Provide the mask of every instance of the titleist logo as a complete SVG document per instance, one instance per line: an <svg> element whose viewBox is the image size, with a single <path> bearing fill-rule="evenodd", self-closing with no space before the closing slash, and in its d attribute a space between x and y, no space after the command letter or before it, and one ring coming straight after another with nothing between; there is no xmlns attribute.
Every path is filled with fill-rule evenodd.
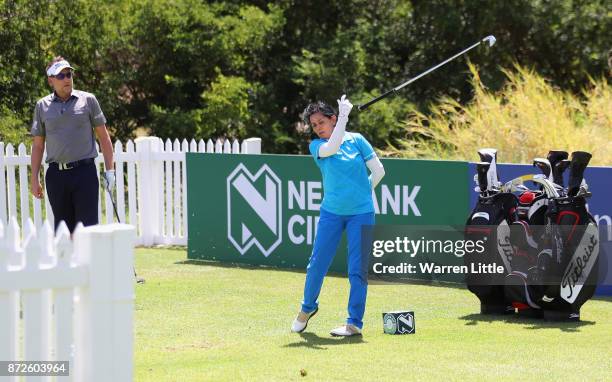
<svg viewBox="0 0 612 382"><path fill-rule="evenodd" d="M561 282L561 287L563 294L563 298L569 302L573 302L576 298L573 293L579 293L592 267L597 255L593 256L598 245L598 239L596 235L591 235L588 244L580 247L584 248L583 254L579 255L577 250L573 258L570 261ZM578 287L576 292L576 286Z"/></svg>
<svg viewBox="0 0 612 382"><path fill-rule="evenodd" d="M514 251L509 236L504 236L506 237L499 238L498 241L498 245L502 252L502 254L507 260L509 264L512 260L514 253Z"/></svg>
<svg viewBox="0 0 612 382"><path fill-rule="evenodd" d="M514 253L510 240L510 228L506 220L503 220L497 228L497 238L496 242L498 255L501 259L507 272L512 272L512 260Z"/></svg>

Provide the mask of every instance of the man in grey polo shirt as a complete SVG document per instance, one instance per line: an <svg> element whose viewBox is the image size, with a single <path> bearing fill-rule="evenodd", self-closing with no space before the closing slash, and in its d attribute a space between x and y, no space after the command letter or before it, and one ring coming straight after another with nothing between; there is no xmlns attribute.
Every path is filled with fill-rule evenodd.
<svg viewBox="0 0 612 382"><path fill-rule="evenodd" d="M99 155L96 149L94 132L98 138L103 155L106 169L102 178L105 189L112 193L115 182L115 173L113 165L113 147L105 124L106 119L95 96L90 93L73 89L73 69L63 57L56 57L47 66L48 82L54 92L40 99L36 104L31 131L33 138L31 161L32 172L31 179L31 193L38 198L43 198L43 191L40 182L39 175L45 144L47 151L46 161L50 165L45 175L45 185L55 219L55 228L64 220L71 232L79 221L86 226L98 224L98 190L99 186L96 166L93 160Z"/></svg>

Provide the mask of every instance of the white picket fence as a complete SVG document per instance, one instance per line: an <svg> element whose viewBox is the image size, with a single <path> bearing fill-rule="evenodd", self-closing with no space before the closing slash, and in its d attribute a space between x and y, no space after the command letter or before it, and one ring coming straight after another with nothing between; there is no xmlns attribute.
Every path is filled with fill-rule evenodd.
<svg viewBox="0 0 612 382"><path fill-rule="evenodd" d="M116 190L116 199L117 211L120 221L137 227L137 245L187 245L187 206L185 153L190 152L236 154L261 154L261 138L249 138L242 142L225 140L209 141L166 140L164 144L158 137L143 137L126 143L116 142L114 146L114 157L117 181ZM47 196L42 201L33 197L29 190L29 180L30 154L23 143L18 146L17 153L11 144L5 145L0 141L0 222L6 224L14 215L24 227L31 218L36 227L40 227L44 218L53 221L53 214ZM100 223L111 223L116 221L110 195L100 189L99 218ZM101 171L103 167L103 157L100 153L96 162Z"/></svg>
<svg viewBox="0 0 612 382"><path fill-rule="evenodd" d="M69 376L54 379L58 381L131 381L133 376L133 324L134 292L133 253L135 228L125 224L100 225L89 227L77 226L72 239L65 224L60 225L55 236L50 224L46 221L37 229L30 219L24 227L23 240L16 218L12 217L7 227L0 221L0 360L33 361L69 361ZM27 381L53 379L30 377ZM11 381L22 380L17 377L3 377Z"/></svg>

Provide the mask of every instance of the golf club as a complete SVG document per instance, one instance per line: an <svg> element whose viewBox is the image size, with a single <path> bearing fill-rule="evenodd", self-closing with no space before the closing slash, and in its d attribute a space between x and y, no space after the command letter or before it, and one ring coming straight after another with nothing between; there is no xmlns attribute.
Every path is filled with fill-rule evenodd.
<svg viewBox="0 0 612 382"><path fill-rule="evenodd" d="M540 158L534 158L533 162L533 166L538 167L542 172L549 180L553 181L552 170L551 164L548 159Z"/></svg>
<svg viewBox="0 0 612 382"><path fill-rule="evenodd" d="M478 154L482 162L491 164L487 168L486 176L487 186L487 190L490 191L496 189L500 186L499 179L497 173L496 159L497 154L497 150L493 148L486 148L478 150Z"/></svg>
<svg viewBox="0 0 612 382"><path fill-rule="evenodd" d="M476 43L467 48L444 61L420 74L413 78L399 85L379 96L373 99L362 105L357 106L359 111L363 111L364 110L373 104L381 100L398 91L413 82L433 71L458 57L462 55L481 44L483 42L488 42L490 47L494 45L496 41L495 37L493 35L489 35Z"/></svg>
<svg viewBox="0 0 612 382"><path fill-rule="evenodd" d="M114 213L118 223L122 223L119 217L115 201L111 192L108 188L104 187L109 194L110 199L113 207ZM145 283L145 279L138 276L136 272L135 268L133 268L135 278L137 283L141 284Z"/></svg>
<svg viewBox="0 0 612 382"><path fill-rule="evenodd" d="M555 183L559 185L563 188L564 186L563 175L564 171L568 168L571 163L571 161L567 159L565 159L556 163L553 168L553 174L555 181Z"/></svg>
<svg viewBox="0 0 612 382"><path fill-rule="evenodd" d="M488 181L487 176L491 163L487 162L480 162L476 163L477 169L477 180L479 189L481 193L486 194L490 189Z"/></svg>
<svg viewBox="0 0 612 382"><path fill-rule="evenodd" d="M550 150L547 156L549 162L551 167L552 177L553 182L558 185L563 187L563 173L569 166L568 154L566 151L558 150Z"/></svg>
<svg viewBox="0 0 612 382"><path fill-rule="evenodd" d="M525 182L530 181L538 184L542 186L542 188L549 198L557 198L560 196L553 182L548 179L545 174L528 174L515 178L510 181L506 182L502 188L502 192L509 192L524 191L523 186Z"/></svg>
<svg viewBox="0 0 612 382"><path fill-rule="evenodd" d="M583 178L584 172L592 156L590 153L581 151L574 151L571 156L570 170L568 186L568 196L576 196L578 193L583 183Z"/></svg>

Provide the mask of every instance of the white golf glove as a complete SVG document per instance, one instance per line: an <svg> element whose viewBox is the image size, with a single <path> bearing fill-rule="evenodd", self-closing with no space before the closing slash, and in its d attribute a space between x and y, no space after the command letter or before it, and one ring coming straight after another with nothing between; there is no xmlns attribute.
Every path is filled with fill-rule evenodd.
<svg viewBox="0 0 612 382"><path fill-rule="evenodd" d="M328 141L321 145L319 148L318 156L321 158L327 157L337 153L344 137L348 120L348 116L353 106L346 97L346 95L342 95L341 99L337 100L339 111L337 121L333 131Z"/></svg>
<svg viewBox="0 0 612 382"><path fill-rule="evenodd" d="M112 192L115 186L116 177L115 170L108 170L104 172L102 180L103 180L103 186L108 192L112 194Z"/></svg>
<svg viewBox="0 0 612 382"><path fill-rule="evenodd" d="M342 95L341 99L337 100L338 104L339 114L339 119L348 119L348 116L353 106L350 102L346 97L346 95Z"/></svg>

